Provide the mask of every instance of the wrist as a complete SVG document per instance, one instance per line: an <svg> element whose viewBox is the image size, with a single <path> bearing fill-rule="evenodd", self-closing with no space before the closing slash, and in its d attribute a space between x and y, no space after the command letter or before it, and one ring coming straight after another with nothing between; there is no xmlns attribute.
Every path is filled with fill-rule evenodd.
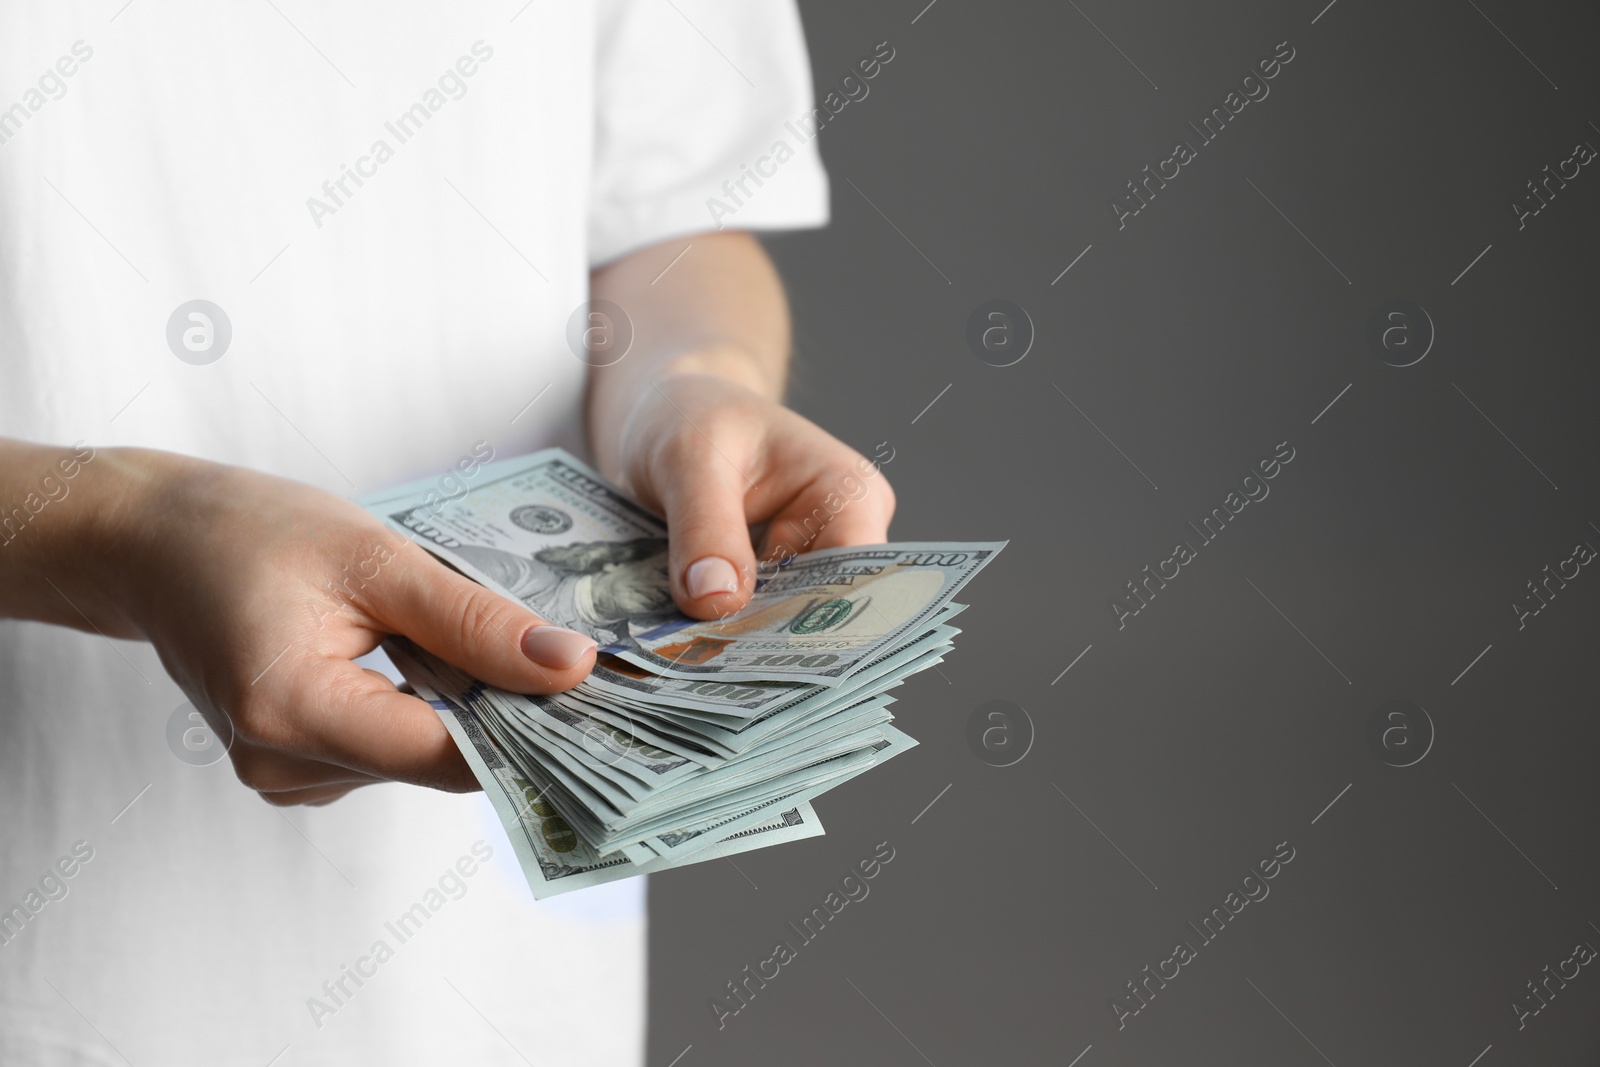
<svg viewBox="0 0 1600 1067"><path fill-rule="evenodd" d="M719 406L732 402L781 403L783 370L781 362L763 359L760 355L733 342L702 341L668 354L657 354L647 366L636 366L626 391L613 389L609 395L612 408L596 408L591 401L591 430L605 430L594 434L595 455L602 472L625 488L633 485L635 465L655 451L670 431L686 420L699 421L693 412L714 396Z"/></svg>
<svg viewBox="0 0 1600 1067"><path fill-rule="evenodd" d="M762 398L778 402L783 398L784 370L781 361L764 358L749 349L730 341L716 340L694 346L670 357L661 364L658 378L665 379L693 375L715 377L747 389Z"/></svg>
<svg viewBox="0 0 1600 1067"><path fill-rule="evenodd" d="M171 540L160 528L159 516L171 513L186 472L209 465L188 457L141 448L82 449L87 452L74 483L61 525L54 536L41 543L41 571L69 603L68 625L81 625L85 620L104 633L120 636L144 636L146 629L140 608L149 602L150 584L162 570L158 565L159 546Z"/></svg>

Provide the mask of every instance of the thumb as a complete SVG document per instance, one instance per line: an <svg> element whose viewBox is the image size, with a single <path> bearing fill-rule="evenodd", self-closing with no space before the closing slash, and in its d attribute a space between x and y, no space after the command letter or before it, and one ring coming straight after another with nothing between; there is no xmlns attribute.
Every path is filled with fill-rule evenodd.
<svg viewBox="0 0 1600 1067"><path fill-rule="evenodd" d="M546 694L567 690L586 677L594 663L596 642L577 631L551 625L518 602L494 592L447 568L413 543L405 540L395 552L386 580L370 583L368 610L378 622L487 684L516 692Z"/></svg>
<svg viewBox="0 0 1600 1067"><path fill-rule="evenodd" d="M680 610L696 619L711 619L730 614L744 607L754 589L756 561L747 526L744 496L748 487L740 473L714 452L708 456L697 456L668 470L657 492L666 514L669 536L669 572L673 596Z"/></svg>

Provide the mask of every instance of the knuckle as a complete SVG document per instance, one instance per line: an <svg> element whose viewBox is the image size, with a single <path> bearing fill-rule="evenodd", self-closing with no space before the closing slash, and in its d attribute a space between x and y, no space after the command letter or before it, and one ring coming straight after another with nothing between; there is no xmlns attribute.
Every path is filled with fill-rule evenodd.
<svg viewBox="0 0 1600 1067"><path fill-rule="evenodd" d="M295 677L293 683L269 693L253 692L242 698L228 716L236 748L257 750L265 754L306 755L313 744L321 719L326 718L336 706L338 695L329 672L307 669Z"/></svg>
<svg viewBox="0 0 1600 1067"><path fill-rule="evenodd" d="M697 463L710 451L707 441L685 424L668 430L655 448L657 457L667 469L681 469L687 465Z"/></svg>
<svg viewBox="0 0 1600 1067"><path fill-rule="evenodd" d="M860 499L875 499L887 512L892 513L896 502L895 492L888 476L882 471L881 466L858 453L852 453L846 473L840 478L843 484L861 487L859 495Z"/></svg>
<svg viewBox="0 0 1600 1067"><path fill-rule="evenodd" d="M253 749L242 749L236 747L230 754L235 774L241 784L264 795L269 790L280 784L280 780L275 773L270 761L265 754Z"/></svg>
<svg viewBox="0 0 1600 1067"><path fill-rule="evenodd" d="M709 464L725 454L737 459L732 453L739 450L749 436L742 413L725 406L715 406L694 411L692 422L686 417L680 419L665 432L658 444L658 451L662 459L671 464L694 463Z"/></svg>
<svg viewBox="0 0 1600 1067"><path fill-rule="evenodd" d="M238 741L253 744L265 743L265 721L267 717L259 702L250 701L242 704L231 717L235 737Z"/></svg>
<svg viewBox="0 0 1600 1067"><path fill-rule="evenodd" d="M261 700L249 700L231 718L234 735L238 742L265 749L280 749L286 747L291 739L283 719Z"/></svg>
<svg viewBox="0 0 1600 1067"><path fill-rule="evenodd" d="M883 496L883 502L886 509L891 515L894 511L897 504L897 497L892 484L886 476L880 473L878 487Z"/></svg>
<svg viewBox="0 0 1600 1067"><path fill-rule="evenodd" d="M352 787L327 786L322 788L306 787L275 791L257 790L257 794L265 803L278 808L302 806L320 806L344 796Z"/></svg>
<svg viewBox="0 0 1600 1067"><path fill-rule="evenodd" d="M451 609L455 635L462 650L477 650L514 640L517 635L512 632L512 610L495 595L481 590L457 589Z"/></svg>

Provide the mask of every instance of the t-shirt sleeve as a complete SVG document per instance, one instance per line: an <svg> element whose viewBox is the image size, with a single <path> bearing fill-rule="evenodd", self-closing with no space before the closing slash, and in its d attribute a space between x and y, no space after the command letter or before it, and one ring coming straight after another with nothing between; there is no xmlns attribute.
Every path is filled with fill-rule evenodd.
<svg viewBox="0 0 1600 1067"><path fill-rule="evenodd" d="M646 245L677 236L717 229L793 229L824 225L828 218L828 185L812 131L812 83L799 14L792 0L605 0L596 5L595 142L587 225L590 266L600 265Z"/></svg>

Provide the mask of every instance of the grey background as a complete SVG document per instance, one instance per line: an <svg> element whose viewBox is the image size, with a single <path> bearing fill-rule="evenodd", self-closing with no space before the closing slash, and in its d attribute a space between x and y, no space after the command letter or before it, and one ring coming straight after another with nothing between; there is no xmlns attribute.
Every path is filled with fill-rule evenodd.
<svg viewBox="0 0 1600 1067"><path fill-rule="evenodd" d="M1194 5L829 3L804 8L819 94L886 38L898 54L821 136L835 189L832 228L771 242L796 306L796 407L863 451L891 441L899 539L1011 539L1007 553L975 582L954 657L909 683L895 712L922 746L818 802L829 836L651 878L651 1063L707 1064L1157 1064L1594 1064L1600 979L1590 966L1520 1032L1511 1002L1584 939L1600 947L1593 684L1600 580L1586 569L1520 632L1511 603L1582 538L1596 543L1593 299L1600 175L1591 165L1519 232L1509 203L1580 140L1598 145L1594 5L1511 5L1503 0ZM1287 439L1297 457L1143 612L1119 631L1107 603ZM1281 840L1297 851L1270 888L1119 1032L1110 1001L1172 946ZM897 858L720 1032L708 1005L881 840ZM1120 233L1106 203L1181 138L1284 39L1297 57ZM963 341L968 314L992 297L1022 304L1038 329L1032 352L1008 369L983 365ZM1438 330L1428 358L1403 370L1382 364L1363 336L1372 310L1396 297L1423 304ZM1025 706L1038 736L1020 765L987 767L966 746L967 716L992 698ZM1368 716L1397 697L1426 707L1438 734L1425 760L1389 767L1366 744Z"/></svg>

